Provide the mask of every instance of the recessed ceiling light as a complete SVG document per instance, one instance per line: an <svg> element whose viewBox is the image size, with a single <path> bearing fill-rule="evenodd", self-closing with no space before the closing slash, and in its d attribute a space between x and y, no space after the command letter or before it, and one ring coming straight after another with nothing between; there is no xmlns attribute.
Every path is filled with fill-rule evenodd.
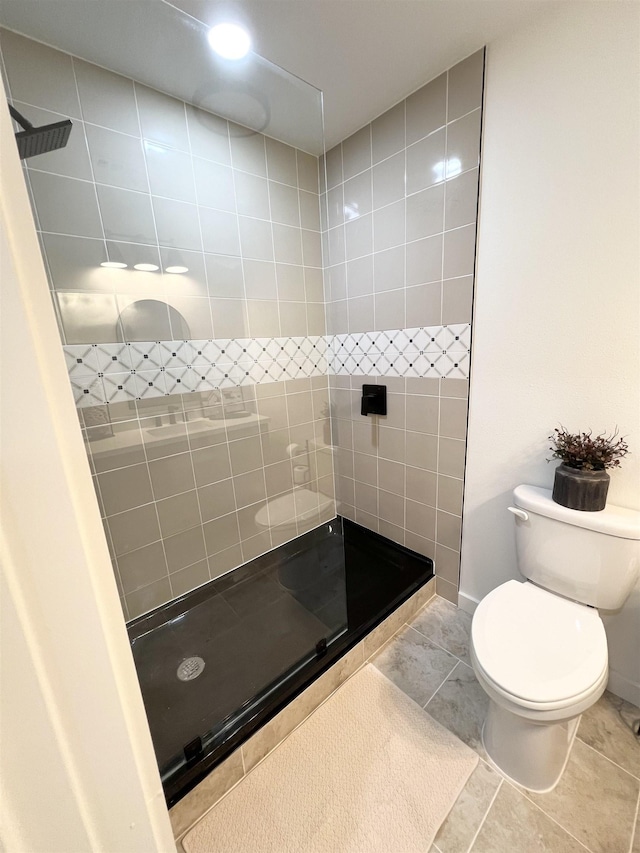
<svg viewBox="0 0 640 853"><path fill-rule="evenodd" d="M184 266L175 265L173 266L166 267L164 271L171 274L180 274L188 272L188 267Z"/></svg>
<svg viewBox="0 0 640 853"><path fill-rule="evenodd" d="M251 39L247 31L237 24L227 23L222 23L213 27L208 34L208 40L210 45L214 51L224 58L229 59L240 59L247 55L251 47Z"/></svg>
<svg viewBox="0 0 640 853"><path fill-rule="evenodd" d="M158 265L147 263L140 263L134 265L134 269L141 271L156 271L159 269Z"/></svg>
<svg viewBox="0 0 640 853"><path fill-rule="evenodd" d="M120 262L110 261L100 263L100 267L115 269L123 269L127 268L127 264Z"/></svg>

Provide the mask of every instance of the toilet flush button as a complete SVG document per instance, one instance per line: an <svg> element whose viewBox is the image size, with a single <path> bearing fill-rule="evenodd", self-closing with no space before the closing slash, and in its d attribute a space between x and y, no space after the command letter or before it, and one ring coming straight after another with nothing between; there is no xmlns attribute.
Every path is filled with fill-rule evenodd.
<svg viewBox="0 0 640 853"><path fill-rule="evenodd" d="M516 507L510 506L507 509L517 517L523 521L528 521L529 517L527 512Z"/></svg>

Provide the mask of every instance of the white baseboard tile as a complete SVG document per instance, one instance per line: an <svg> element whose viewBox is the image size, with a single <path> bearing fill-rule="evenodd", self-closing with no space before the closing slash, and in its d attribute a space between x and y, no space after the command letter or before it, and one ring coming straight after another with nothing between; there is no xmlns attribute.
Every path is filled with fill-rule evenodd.
<svg viewBox="0 0 640 853"><path fill-rule="evenodd" d="M467 595L460 590L458 593L458 607L472 616L479 603L479 601Z"/></svg>
<svg viewBox="0 0 640 853"><path fill-rule="evenodd" d="M612 693L639 707L640 707L640 684L634 682L615 671L610 671L607 689Z"/></svg>

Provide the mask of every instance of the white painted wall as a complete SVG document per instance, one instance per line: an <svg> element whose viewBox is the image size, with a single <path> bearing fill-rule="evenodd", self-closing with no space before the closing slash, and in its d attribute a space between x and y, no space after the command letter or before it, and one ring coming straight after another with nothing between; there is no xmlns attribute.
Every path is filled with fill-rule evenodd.
<svg viewBox="0 0 640 853"><path fill-rule="evenodd" d="M0 799L3 803L0 848L5 853L68 853L74 851L137 853L175 850L166 806L68 379L7 106L0 102L0 248L2 303L0 340L2 375L0 426L2 438L0 564L1 691L0 738Z"/></svg>
<svg viewBox="0 0 640 853"><path fill-rule="evenodd" d="M506 511L512 488L522 482L551 488L555 464L547 464L547 436L559 422L572 430L619 428L633 450L621 470L612 472L609 502L640 509L640 196L639 77L640 7L635 3L593 3L564 4L515 33L499 38L488 46L477 281L461 575L461 606L469 608L500 583L517 576L512 518ZM611 688L640 705L640 585L619 616L606 619L612 672Z"/></svg>

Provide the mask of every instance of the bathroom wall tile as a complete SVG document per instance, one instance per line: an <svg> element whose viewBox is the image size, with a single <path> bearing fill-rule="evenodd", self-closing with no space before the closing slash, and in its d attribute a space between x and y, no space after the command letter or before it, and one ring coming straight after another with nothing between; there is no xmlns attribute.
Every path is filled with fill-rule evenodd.
<svg viewBox="0 0 640 853"><path fill-rule="evenodd" d="M194 490L157 501L156 506L161 530L163 537L169 537L194 527L201 522L198 495Z"/></svg>
<svg viewBox="0 0 640 853"><path fill-rule="evenodd" d="M269 137L265 137L268 177L273 180L296 187L297 185L297 173L296 150L288 145Z"/></svg>
<svg viewBox="0 0 640 853"><path fill-rule="evenodd" d="M265 143L265 139L262 135L230 122L229 129L231 152L231 161L234 168L263 177L267 177Z"/></svg>
<svg viewBox="0 0 640 853"><path fill-rule="evenodd" d="M162 542L156 542L152 544L118 557L118 568L124 591L126 595L167 577L167 567L164 555Z"/></svg>
<svg viewBox="0 0 640 853"><path fill-rule="evenodd" d="M317 194L319 191L319 159L298 149L296 153L297 159L298 179L298 183L301 189Z"/></svg>
<svg viewBox="0 0 640 853"><path fill-rule="evenodd" d="M482 105L483 70L484 60L484 50L481 49L450 69L448 73L448 117L450 121L466 114Z"/></svg>
<svg viewBox="0 0 640 853"><path fill-rule="evenodd" d="M156 510L153 504L146 505L111 516L108 521L108 525L114 550L116 556L120 556L148 545L160 539L160 530Z"/></svg>
<svg viewBox="0 0 640 853"><path fill-rule="evenodd" d="M374 251L378 252L395 246L399 246L405 242L405 201L401 200L376 211L373 216L374 236Z"/></svg>
<svg viewBox="0 0 640 853"><path fill-rule="evenodd" d="M348 221L371 212L372 208L372 187L371 172L367 170L346 181L343 186L342 212L342 220L346 219ZM329 192L329 199L331 204L332 195L338 188ZM332 223L331 207L328 220ZM339 224L337 217L334 224Z"/></svg>
<svg viewBox="0 0 640 853"><path fill-rule="evenodd" d="M196 190L194 180L194 170L190 154L145 140L144 149L150 184L152 194L190 203L196 203Z"/></svg>
<svg viewBox="0 0 640 853"><path fill-rule="evenodd" d="M374 255L369 255L347 263L346 268L347 290L349 298L357 297L373 293L373 273Z"/></svg>
<svg viewBox="0 0 640 853"><path fill-rule="evenodd" d="M269 181L268 188L268 201L270 205L270 215L273 222L293 226L300 227L300 208L297 187L285 185L277 182ZM267 216L262 218L269 218L269 209L267 209ZM317 198L316 200L316 210L317 208Z"/></svg>
<svg viewBox="0 0 640 853"><path fill-rule="evenodd" d="M403 151L374 166L372 173L373 197L373 207L377 209L405 197L405 152Z"/></svg>
<svg viewBox="0 0 640 853"><path fill-rule="evenodd" d="M436 512L434 508L411 500L405 499L405 526L406 530L428 539L433 540L435 539Z"/></svg>
<svg viewBox="0 0 640 853"><path fill-rule="evenodd" d="M378 459L378 477L379 487L400 496L404 496L405 492L405 466L399 463L384 459Z"/></svg>
<svg viewBox="0 0 640 853"><path fill-rule="evenodd" d="M443 230L444 192L444 184L439 184L409 196L406 201L406 238L408 242L439 233ZM477 199L477 186L476 188L476 201Z"/></svg>
<svg viewBox="0 0 640 853"><path fill-rule="evenodd" d="M172 596L170 584L168 578L164 578L127 595L126 596L126 603L130 619L133 619L140 615L149 611L171 600Z"/></svg>
<svg viewBox="0 0 640 853"><path fill-rule="evenodd" d="M458 600L458 586L440 577L436 576L436 584L437 594L449 601L457 606Z"/></svg>
<svg viewBox="0 0 640 853"><path fill-rule="evenodd" d="M30 180L41 230L74 236L95 237L102 237L102 230L94 186L90 183L43 172L29 171Z"/></svg>
<svg viewBox="0 0 640 853"><path fill-rule="evenodd" d="M156 244L156 235L150 197L148 195L117 188L99 185L97 189L100 210L105 236L109 239L135 243Z"/></svg>
<svg viewBox="0 0 640 853"><path fill-rule="evenodd" d="M81 118L71 57L65 54L3 28L1 36L1 46L12 98L30 104L55 111L72 118Z"/></svg>
<svg viewBox="0 0 640 853"><path fill-rule="evenodd" d="M437 235L406 244L406 282L407 286L420 284L438 280L442 277L442 235Z"/></svg>
<svg viewBox="0 0 640 853"><path fill-rule="evenodd" d="M147 180L142 146L139 138L92 125L86 125L86 132L93 171L96 182L141 192L149 192L149 185Z"/></svg>
<svg viewBox="0 0 640 853"><path fill-rule="evenodd" d="M442 399L440 405L440 435L451 438L464 439L466 435L467 409L467 404L466 400L460 399Z"/></svg>
<svg viewBox="0 0 640 853"><path fill-rule="evenodd" d="M457 591L459 583L460 567L460 554L458 550L453 550L437 543L435 549L434 560L436 573L439 578L452 584ZM471 662L467 659L467 663Z"/></svg>
<svg viewBox="0 0 640 853"><path fill-rule="evenodd" d="M431 559L435 559L435 550L436 546L434 540L426 538L406 529L405 534L405 546L415 552Z"/></svg>
<svg viewBox="0 0 640 853"><path fill-rule="evenodd" d="M103 240L92 239L49 234L43 234L42 238L50 272L52 286L58 290L80 291L84 290L96 292L103 291L112 292L115 278L105 270L106 275L102 276L99 266L107 257Z"/></svg>
<svg viewBox="0 0 640 853"><path fill-rule="evenodd" d="M443 273L444 278L472 275L474 270L476 237L476 230L475 225L468 225L453 231L449 231L444 234L444 250Z"/></svg>
<svg viewBox="0 0 640 853"><path fill-rule="evenodd" d="M436 503L436 496L437 480L435 474L426 470L408 465L406 467L406 485L404 493L408 499L424 504L435 507Z"/></svg>
<svg viewBox="0 0 640 853"><path fill-rule="evenodd" d="M405 459L405 455L406 435L404 430L399 430L391 428L380 427L379 432L378 456L381 458L400 463L404 463Z"/></svg>
<svg viewBox="0 0 640 853"><path fill-rule="evenodd" d="M270 222L250 218L243 216L238 217L240 233L240 239L243 257L260 260L269 261L274 261L273 239Z"/></svg>
<svg viewBox="0 0 640 853"><path fill-rule="evenodd" d="M275 223L272 225L273 239L273 250L275 254L275 260L282 263L299 264L303 264L303 248L301 240L301 229Z"/></svg>
<svg viewBox="0 0 640 853"><path fill-rule="evenodd" d="M478 169L473 169L447 181L446 189L445 227L447 230L475 222L477 209L478 193Z"/></svg>
<svg viewBox="0 0 640 853"><path fill-rule="evenodd" d="M268 296L264 289L262 293L263 298L275 298L276 294L279 299L287 301L297 301L304 302L306 298L305 293L305 272L302 267L279 263L274 266L273 287L273 296ZM276 279L277 281L277 295L276 292ZM246 270L245 272L245 282L246 280Z"/></svg>
<svg viewBox="0 0 640 853"><path fill-rule="evenodd" d="M444 125L446 120L446 108L447 74L442 74L407 98L406 105L406 140L408 145L426 136Z"/></svg>
<svg viewBox="0 0 640 853"><path fill-rule="evenodd" d="M319 233L315 231L303 228L301 232L303 265L313 267L321 267L323 262L323 253L321 237Z"/></svg>
<svg viewBox="0 0 640 853"><path fill-rule="evenodd" d="M275 300L271 301L254 299L249 299L247 303L248 328L249 332L252 337L275 337L279 336L281 331L278 304Z"/></svg>
<svg viewBox="0 0 640 853"><path fill-rule="evenodd" d="M194 158L202 158L226 165L230 165L231 161L228 124L225 120L208 112L187 104L186 111L190 146L190 150Z"/></svg>
<svg viewBox="0 0 640 853"><path fill-rule="evenodd" d="M138 301L129 297L118 296L118 316L123 338L130 342L156 340L166 340L172 337L167 304L161 301L150 299ZM113 336L107 340L114 340Z"/></svg>
<svg viewBox="0 0 640 853"><path fill-rule="evenodd" d="M252 471L245 474L234 476L234 487L236 502L236 506L239 510L245 507L266 499L266 491L263 473L261 469L258 471Z"/></svg>
<svg viewBox="0 0 640 853"><path fill-rule="evenodd" d="M438 543L453 550L459 550L460 546L461 518L457 516L442 511L438 511L437 516L437 537Z"/></svg>
<svg viewBox="0 0 640 853"><path fill-rule="evenodd" d="M376 251L373 257L374 283L374 291L379 292L403 288L405 284L405 247L401 245L382 251ZM401 324L404 325L404 319Z"/></svg>
<svg viewBox="0 0 640 853"><path fill-rule="evenodd" d="M269 193L267 180L262 177L242 172L234 171L234 179L237 210L239 214L266 220L270 218L269 205Z"/></svg>
<svg viewBox="0 0 640 853"><path fill-rule="evenodd" d="M189 151L189 142L184 103L169 96L135 82L135 90L143 138L184 151Z"/></svg>
<svg viewBox="0 0 640 853"><path fill-rule="evenodd" d="M401 101L372 122L372 146L373 164L377 163L404 149L405 145L405 101Z"/></svg>
<svg viewBox="0 0 640 853"><path fill-rule="evenodd" d="M599 753L585 745L581 740L575 739L566 768L556 788L548 794L536 794L528 791L526 796L549 816L595 853L627 849L633 829L640 785L640 781L624 771Z"/></svg>
<svg viewBox="0 0 640 853"><path fill-rule="evenodd" d="M504 781L473 845L474 853L507 853L507 851L531 849L557 851L557 853L583 853L584 847L573 838L543 812L515 790L509 783ZM530 847L533 838L536 848Z"/></svg>
<svg viewBox="0 0 640 853"><path fill-rule="evenodd" d="M464 441L441 437L438 443L439 447L438 454L438 473L454 477L461 478L464 476L464 467L465 445Z"/></svg>
<svg viewBox="0 0 640 853"><path fill-rule="evenodd" d="M299 197L300 224L303 228L320 231L320 213L319 198L317 194L299 190Z"/></svg>
<svg viewBox="0 0 640 853"><path fill-rule="evenodd" d="M238 217L233 213L200 207L199 212L202 235L202 243L205 253L240 256L240 243L238 227Z"/></svg>
<svg viewBox="0 0 640 853"><path fill-rule="evenodd" d="M191 457L190 453L182 453L173 456L149 462L149 471L156 501L157 500L194 489L195 485Z"/></svg>
<svg viewBox="0 0 640 853"><path fill-rule="evenodd" d="M456 658L431 643L422 635L410 628L395 636L372 660L373 665L416 702L422 706L430 699L443 681L456 665Z"/></svg>
<svg viewBox="0 0 640 853"><path fill-rule="evenodd" d="M278 308L280 320L280 328L282 336L299 336L307 334L306 321L307 314L304 303L279 301Z"/></svg>
<svg viewBox="0 0 640 853"><path fill-rule="evenodd" d="M442 312L442 287L440 281L409 287L406 290L406 322L409 327L414 327L440 325Z"/></svg>
<svg viewBox="0 0 640 853"><path fill-rule="evenodd" d="M419 468L435 471L438 451L438 437L435 435L424 434L407 430L406 439L406 458L407 464Z"/></svg>
<svg viewBox="0 0 640 853"><path fill-rule="evenodd" d="M98 474L98 480L105 509L107 516L148 503L152 500L151 486L147 467L144 463L124 468Z"/></svg>
<svg viewBox="0 0 640 853"><path fill-rule="evenodd" d="M259 437L249 437L229 443L229 451L231 462L231 469L234 476L261 468L263 464L261 445Z"/></svg>
<svg viewBox="0 0 640 853"><path fill-rule="evenodd" d="M85 121L121 132L138 136L140 132L133 82L127 78L74 57L73 62L81 103L83 117Z"/></svg>
<svg viewBox="0 0 640 853"><path fill-rule="evenodd" d="M192 453L193 467L198 488L222 480L228 479L231 475L228 445L224 443L199 449Z"/></svg>
<svg viewBox="0 0 640 853"><path fill-rule="evenodd" d="M449 377L440 380L440 395L443 397L453 397L457 398L468 399L469 393L469 379L459 379Z"/></svg>
<svg viewBox="0 0 640 853"><path fill-rule="evenodd" d="M351 177L364 170L370 168L371 164L371 125L367 125L342 142L343 177L345 181Z"/></svg>
<svg viewBox="0 0 640 853"><path fill-rule="evenodd" d="M380 489L378 495L378 514L380 518L398 527L400 535L403 536L404 518L404 500L401 496Z"/></svg>
<svg viewBox="0 0 640 853"><path fill-rule="evenodd" d="M407 148L406 173L406 188L408 194L414 193L441 182L445 179L445 132L443 128ZM461 158L467 150L465 144L471 134L471 129L467 130L465 127L460 129L456 135L456 141L460 135L462 140L455 146L456 156Z"/></svg>
<svg viewBox="0 0 640 853"><path fill-rule="evenodd" d="M459 278L444 280L442 286L442 324L470 323L472 315L473 293L473 276L464 276Z"/></svg>
<svg viewBox="0 0 640 853"><path fill-rule="evenodd" d="M205 523L203 527L207 555L210 556L225 551L231 552L232 548L240 542L237 513L233 512L216 519ZM239 552L233 551L233 553L225 556L223 560L228 561L230 556L232 564ZM217 565L220 570L225 563L218 562Z"/></svg>
<svg viewBox="0 0 640 853"><path fill-rule="evenodd" d="M207 207L236 213L236 202L233 171L228 165L203 159L195 156L191 160L195 181L195 185L198 203Z"/></svg>
<svg viewBox="0 0 640 853"><path fill-rule="evenodd" d="M453 178L457 175L468 170L477 168L479 163L479 149L481 112L479 109L447 125L447 155L446 178Z"/></svg>
<svg viewBox="0 0 640 853"><path fill-rule="evenodd" d="M438 398L423 396L416 396L407 399L406 428L413 431L427 433L434 435L438 435L438 422L439 402Z"/></svg>
<svg viewBox="0 0 640 853"><path fill-rule="evenodd" d="M438 508L450 513L457 515L461 515L462 509L463 487L463 481L459 479L439 475L438 480Z"/></svg>
<svg viewBox="0 0 640 853"><path fill-rule="evenodd" d="M198 526L169 537L165 537L163 541L169 571L174 572L205 559L205 547L202 527L198 522Z"/></svg>
<svg viewBox="0 0 640 853"><path fill-rule="evenodd" d="M153 204L158 240L161 245L197 251L202 251L203 246L200 231L200 224L197 205L153 196ZM214 252L215 248L209 244L205 250Z"/></svg>
<svg viewBox="0 0 640 853"><path fill-rule="evenodd" d="M327 228L333 228L343 224L345 220L344 201L344 185L342 184L329 190L327 194ZM349 218L355 218L354 215Z"/></svg>
<svg viewBox="0 0 640 853"><path fill-rule="evenodd" d="M210 580L208 565L208 560L204 559L186 568L170 574L170 579L173 596L178 597L206 583Z"/></svg>
<svg viewBox="0 0 640 853"><path fill-rule="evenodd" d="M235 498L233 480L227 479L198 488L198 500L203 523L226 515L235 509Z"/></svg>
<svg viewBox="0 0 640 853"><path fill-rule="evenodd" d="M376 293L374 297L374 304L375 316L374 329L379 330L399 328L403 328L405 324L405 293L401 290L396 290L383 293Z"/></svg>

